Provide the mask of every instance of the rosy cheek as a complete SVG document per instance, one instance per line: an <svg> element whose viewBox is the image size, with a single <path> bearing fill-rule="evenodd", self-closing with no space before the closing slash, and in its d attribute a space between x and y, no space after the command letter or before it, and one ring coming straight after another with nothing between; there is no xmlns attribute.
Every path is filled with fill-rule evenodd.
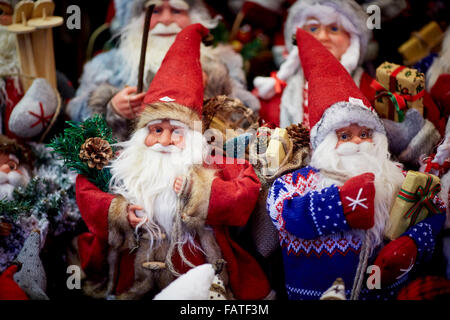
<svg viewBox="0 0 450 320"><path fill-rule="evenodd" d="M180 149L184 149L185 145L185 142L183 137L178 137L177 139L173 141L174 145L180 148Z"/></svg>
<svg viewBox="0 0 450 320"><path fill-rule="evenodd" d="M148 135L146 139L145 140L145 144L148 148L149 147L153 146L156 142L156 138L151 135Z"/></svg>
<svg viewBox="0 0 450 320"><path fill-rule="evenodd" d="M183 29L184 28L188 26L191 22L189 16L185 15L181 15L175 19L178 26Z"/></svg>
<svg viewBox="0 0 450 320"><path fill-rule="evenodd" d="M154 28L160 21L159 20L159 16L155 16L155 14L154 14L151 19L150 26L150 30Z"/></svg>

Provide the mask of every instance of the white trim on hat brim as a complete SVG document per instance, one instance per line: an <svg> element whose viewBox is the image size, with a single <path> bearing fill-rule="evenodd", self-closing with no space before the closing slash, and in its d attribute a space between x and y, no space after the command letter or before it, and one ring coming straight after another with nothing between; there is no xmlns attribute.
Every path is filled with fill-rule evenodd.
<svg viewBox="0 0 450 320"><path fill-rule="evenodd" d="M186 129L189 127L184 123L182 122L177 120L167 119L155 119L157 120L153 120L148 123L147 122L147 126L149 126L162 123L163 121L168 120L171 125L174 126L181 127Z"/></svg>
<svg viewBox="0 0 450 320"><path fill-rule="evenodd" d="M316 149L318 145L322 142L329 133L348 126L352 124L356 124L370 128L385 135L386 133L383 123L376 113L376 111L372 111L366 107L347 102L337 102L325 110L320 120L314 126L311 130L310 136L312 148Z"/></svg>

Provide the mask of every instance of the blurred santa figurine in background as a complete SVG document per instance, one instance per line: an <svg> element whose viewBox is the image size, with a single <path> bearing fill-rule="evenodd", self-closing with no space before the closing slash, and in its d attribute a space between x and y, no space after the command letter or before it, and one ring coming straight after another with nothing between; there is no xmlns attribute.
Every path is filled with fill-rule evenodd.
<svg viewBox="0 0 450 320"><path fill-rule="evenodd" d="M355 82L370 101L374 98L375 92L370 86L372 79L361 66L364 61L372 33L366 26L368 16L359 4L352 0L343 1L329 0L305 0L294 3L288 10L288 16L284 28L285 45L289 53L285 61L281 66L279 71L272 73L271 77L256 77L254 83L261 105L260 115L265 120L281 127L286 127L292 124L302 123L309 129L308 102L308 84L304 76L297 49L292 40L297 28L302 28L311 34L322 43L345 68L352 76Z"/></svg>
<svg viewBox="0 0 450 320"><path fill-rule="evenodd" d="M95 57L85 65L76 96L68 105L67 112L71 119L75 121L84 121L94 113L104 114L109 125L113 130L114 136L121 141L128 139L133 125L132 121L138 117L145 93L137 94L138 72L140 60L143 29L145 14L145 5L155 5L151 19L148 39L144 72L144 90L147 90L163 59L178 33L187 26L193 23L200 23L207 28L211 29L217 26L218 18L211 18L209 11L202 0L152 0L148 1L140 0L115 0L117 14L121 21L120 40L118 47ZM259 101L247 89L242 57L233 51L231 47L220 45L215 48L207 47L202 45L201 52L205 98L207 99L221 94L240 99L246 106L252 109L259 109Z"/></svg>

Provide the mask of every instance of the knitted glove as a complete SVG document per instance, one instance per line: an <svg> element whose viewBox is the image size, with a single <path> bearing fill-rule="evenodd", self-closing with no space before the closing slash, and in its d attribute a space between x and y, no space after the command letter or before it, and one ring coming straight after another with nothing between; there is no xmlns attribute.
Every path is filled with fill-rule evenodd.
<svg viewBox="0 0 450 320"><path fill-rule="evenodd" d="M375 195L374 178L374 173L365 173L348 180L343 186L339 188L342 205L344 214L350 227L356 229L364 229L362 230L370 229L374 224L374 199Z"/></svg>
<svg viewBox="0 0 450 320"><path fill-rule="evenodd" d="M381 282L382 286L388 286L408 273L413 267L417 257L417 247L414 241L409 236L402 236L387 244L379 253L374 263L376 265L380 268L381 274Z"/></svg>

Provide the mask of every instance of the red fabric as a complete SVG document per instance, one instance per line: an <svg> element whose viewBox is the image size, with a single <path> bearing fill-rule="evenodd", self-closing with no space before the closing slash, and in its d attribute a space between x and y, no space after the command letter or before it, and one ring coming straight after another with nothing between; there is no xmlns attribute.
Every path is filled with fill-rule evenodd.
<svg viewBox="0 0 450 320"><path fill-rule="evenodd" d="M432 300L440 296L450 294L450 280L443 277L435 276L425 276L427 277L420 278L413 281L400 291L397 297L398 300Z"/></svg>
<svg viewBox="0 0 450 320"><path fill-rule="evenodd" d="M219 169L219 176L213 181L207 223L212 225L217 240L227 264L232 291L237 299L263 299L270 291L270 286L264 273L254 258L235 243L231 238L228 232L227 226L244 226L247 222L258 198L260 183L250 164L246 162L242 164L218 164L217 157L211 166ZM89 277L94 276L100 272L106 256L107 242L98 238L107 235L107 216L110 202L113 196L99 190L83 176L78 176L76 185L77 199L84 220L88 226L89 230L95 230L96 234L90 233L79 236L79 242L80 258L85 261L83 268ZM116 287L116 293L124 292L133 285L134 275L134 257L126 253L121 257L119 278ZM204 255L200 251L184 248L185 255L195 266L205 263ZM189 270L188 266L181 264L181 258L175 253L173 260L175 268L183 273ZM225 159L221 159L223 163L227 163ZM97 198L96 202L93 198Z"/></svg>
<svg viewBox="0 0 450 320"><path fill-rule="evenodd" d="M370 228L374 225L374 201L375 195L374 178L375 178L373 173L365 173L363 174L349 179L343 186L339 188L344 214L350 227L353 228L366 230ZM357 200L361 200L361 205L355 203L350 199Z"/></svg>
<svg viewBox="0 0 450 320"><path fill-rule="evenodd" d="M363 73L360 82L359 87L361 91L369 101L372 106L374 105L375 99L376 91L371 85L372 81L374 80L368 73L364 72Z"/></svg>
<svg viewBox="0 0 450 320"><path fill-rule="evenodd" d="M270 292L270 285L263 271L253 257L236 243L232 239L229 234L227 226L245 226L256 204L258 197L261 184L254 171L252 166L247 161L243 164L217 164L213 166L220 169L220 177L214 180L211 191L209 212L206 223L213 226L216 239L220 247L225 260L227 261L227 265L230 281L230 285L235 298L245 300L253 300L263 299ZM217 158L214 160L231 161L236 161L236 159L229 159Z"/></svg>
<svg viewBox="0 0 450 320"><path fill-rule="evenodd" d="M81 263L81 267L88 272L101 272L105 265L105 261L107 254L108 232L108 213L109 207L114 196L103 192L92 183L84 175L78 175L76 181L76 199L82 217L90 232L82 234L78 237L79 255Z"/></svg>
<svg viewBox="0 0 450 320"><path fill-rule="evenodd" d="M146 104L163 101L162 98L168 97L175 100L174 102L193 109L201 116L202 112L204 88L203 87L203 76L200 61L200 45L202 38L210 32L200 24L192 24L182 30L177 36L174 43L170 48L165 57L159 69L151 83L143 103Z"/></svg>
<svg viewBox="0 0 450 320"><path fill-rule="evenodd" d="M299 55L303 69L306 81L308 81L309 88L309 107L310 123L311 129L319 121L326 109L335 103L344 101L348 101L350 97L362 100L365 106L372 110L373 108L368 100L359 89L350 75L338 60L334 57L330 51L323 46L320 42L307 32L301 29L297 29L296 37L298 45Z"/></svg>
<svg viewBox="0 0 450 320"><path fill-rule="evenodd" d="M257 28L260 28L264 30L271 30L276 29L280 26L281 15L278 13L270 9L265 7L261 4L250 1L245 1L243 5L242 10L245 16L245 22Z"/></svg>
<svg viewBox="0 0 450 320"><path fill-rule="evenodd" d="M265 121L273 124L279 127L280 123L280 108L282 92L274 95L270 100L266 100L259 98L260 104L261 105L259 113L260 117ZM253 94L257 97L257 89L254 89Z"/></svg>
<svg viewBox="0 0 450 320"><path fill-rule="evenodd" d="M116 14L115 5L113 0L111 0L108 6L106 19L105 20L106 23L111 23L114 18L115 14Z"/></svg>
<svg viewBox="0 0 450 320"><path fill-rule="evenodd" d="M415 263L417 255L417 247L414 241L409 236L402 236L390 242L382 249L375 260L374 264L380 267L381 275L381 281L382 285L387 285L391 284L397 280L396 278L404 274Z"/></svg>
<svg viewBox="0 0 450 320"><path fill-rule="evenodd" d="M13 279L14 274L18 271L18 265L12 265L3 272L0 276L0 300L30 300L26 294Z"/></svg>
<svg viewBox="0 0 450 320"><path fill-rule="evenodd" d="M431 96L438 106L440 111L441 117L446 118L450 113L450 74L441 74L432 88L431 87L430 94Z"/></svg>

